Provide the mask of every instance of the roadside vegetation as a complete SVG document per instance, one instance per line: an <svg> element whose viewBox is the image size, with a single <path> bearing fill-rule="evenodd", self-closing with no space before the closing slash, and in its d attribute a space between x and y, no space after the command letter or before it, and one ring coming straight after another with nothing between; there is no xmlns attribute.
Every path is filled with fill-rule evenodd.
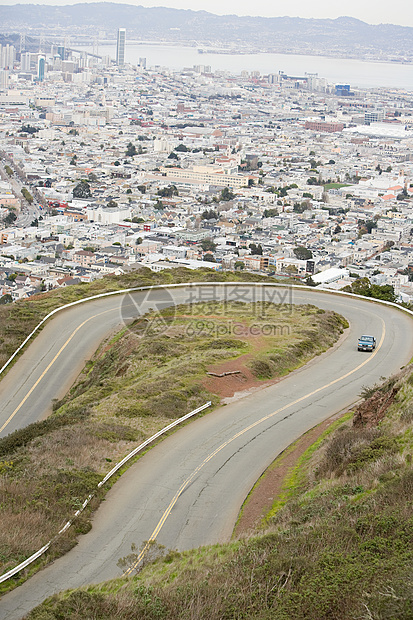
<svg viewBox="0 0 413 620"><path fill-rule="evenodd" d="M28 615L29 620L82 619L86 617L149 620L172 618L206 620L236 619L285 620L405 620L413 617L413 584L412 577L413 549L413 467L413 370L411 366L385 384L365 393L366 398L353 417L346 415L331 433L331 429L304 453L285 479L281 500L277 498L264 526L252 537L181 553L164 551L163 556L134 576L54 596Z"/></svg>
<svg viewBox="0 0 413 620"><path fill-rule="evenodd" d="M393 285L383 285L371 284L368 278L364 277L365 278L358 278L350 285L345 286L342 290L348 292L368 297L392 302L396 302L397 298Z"/></svg>
<svg viewBox="0 0 413 620"><path fill-rule="evenodd" d="M62 401L54 403L54 413L45 420L31 425L0 440L0 575L24 560L55 536L113 465L140 443L171 422L208 401L218 405L220 398L206 381L209 366L225 360L243 360L258 382L284 375L332 346L348 324L338 314L307 305L294 307L286 304L227 302L203 304L184 305L145 315L101 345L94 357L89 361L73 387ZM91 511L96 508L104 493L101 489L87 510L75 521L75 526L56 540L47 556L48 561L65 552L75 544L77 534L89 531ZM3 591L25 576L21 576L2 585ZM242 337L232 334L234 323L241 329Z"/></svg>

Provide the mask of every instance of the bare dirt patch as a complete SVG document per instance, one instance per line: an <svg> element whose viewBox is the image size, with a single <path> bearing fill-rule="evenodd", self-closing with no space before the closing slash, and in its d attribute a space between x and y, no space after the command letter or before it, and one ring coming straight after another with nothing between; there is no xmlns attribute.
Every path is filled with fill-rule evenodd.
<svg viewBox="0 0 413 620"><path fill-rule="evenodd" d="M218 377L208 376L203 382L204 387L209 391L217 395L222 398L231 398L239 392L247 392L253 388L257 388L261 389L278 382L281 377L276 377L270 380L265 381L261 380L254 376L247 364L254 357L254 353L249 353L235 360L229 360L209 367L208 371L220 374L227 372L240 371L239 374L235 374L222 377Z"/></svg>
<svg viewBox="0 0 413 620"><path fill-rule="evenodd" d="M400 388L400 386L393 386L390 390L383 392L378 390L369 398L359 405L355 413L353 424L354 428L372 428L377 426L384 418L388 409L393 403L396 395Z"/></svg>
<svg viewBox="0 0 413 620"><path fill-rule="evenodd" d="M278 382L281 378L277 376L269 380L259 379L254 375L249 367L249 362L268 346L264 339L256 337L243 339L252 346L253 350L234 359L226 360L208 367L207 371L219 374L223 374L229 372L239 371L239 373L221 377L207 376L202 383L205 389L217 395L221 398L231 398L239 392L246 393L253 388L259 388L261 389Z"/></svg>

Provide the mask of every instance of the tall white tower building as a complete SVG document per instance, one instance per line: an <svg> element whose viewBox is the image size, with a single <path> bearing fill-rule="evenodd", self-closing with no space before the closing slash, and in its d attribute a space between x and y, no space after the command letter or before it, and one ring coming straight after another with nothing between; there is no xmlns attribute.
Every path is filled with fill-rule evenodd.
<svg viewBox="0 0 413 620"><path fill-rule="evenodd" d="M4 46L0 45L0 69L13 69L15 58L15 50L14 46L7 44Z"/></svg>
<svg viewBox="0 0 413 620"><path fill-rule="evenodd" d="M125 59L125 50L126 32L126 28L118 28L117 40L116 59L116 65L120 66L124 65Z"/></svg>

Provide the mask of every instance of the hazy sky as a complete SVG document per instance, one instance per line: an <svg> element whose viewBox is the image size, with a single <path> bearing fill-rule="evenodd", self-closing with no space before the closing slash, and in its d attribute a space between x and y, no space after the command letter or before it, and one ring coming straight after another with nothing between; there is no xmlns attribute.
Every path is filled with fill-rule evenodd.
<svg viewBox="0 0 413 620"><path fill-rule="evenodd" d="M382 0L348 0L342 3L325 0L291 0L287 3L276 3L271 0L223 0L141 0L137 1L129 0L111 0L127 4L133 4L148 7L161 6L184 9L203 10L218 14L257 15L264 16L294 16L309 18L334 18L342 16L351 16L372 24L389 23L407 26L413 26L413 4L407 0L394 0L389 3ZM0 0L1 4L10 5L26 3L57 5L73 4L84 1L97 1L95 0L39 0Z"/></svg>

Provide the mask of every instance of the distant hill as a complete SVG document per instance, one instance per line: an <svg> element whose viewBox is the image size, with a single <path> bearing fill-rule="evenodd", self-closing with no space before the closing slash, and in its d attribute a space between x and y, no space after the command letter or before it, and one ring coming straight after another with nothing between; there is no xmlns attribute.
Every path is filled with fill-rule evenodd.
<svg viewBox="0 0 413 620"><path fill-rule="evenodd" d="M283 17L240 17L233 15L219 16L203 11L182 10L165 8L147 8L140 6L102 2L88 4L84 3L64 6L26 5L0 6L0 32L5 35L14 32L45 33L52 29L56 33L76 35L85 34L94 36L103 31L109 36L114 36L117 27L126 27L128 38L138 39L186 42L196 46L213 46L226 45L258 51L322 54L357 57L372 55L376 58L396 56L402 56L413 60L413 28L387 24L371 25L350 17L342 17L335 19L310 19Z"/></svg>

